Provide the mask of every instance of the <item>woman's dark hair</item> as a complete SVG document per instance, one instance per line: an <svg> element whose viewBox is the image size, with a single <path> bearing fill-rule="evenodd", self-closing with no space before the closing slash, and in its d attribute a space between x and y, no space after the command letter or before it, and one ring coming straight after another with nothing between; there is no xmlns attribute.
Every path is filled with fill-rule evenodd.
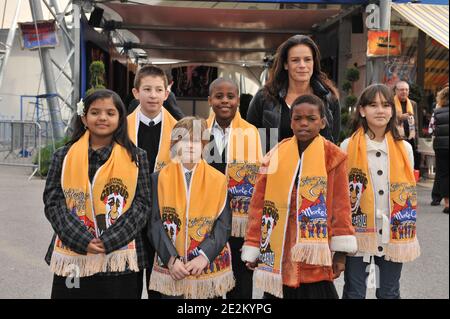
<svg viewBox="0 0 450 319"><path fill-rule="evenodd" d="M113 134L113 141L126 148L133 161L137 162L136 147L129 137L127 125L127 113L124 105L119 95L113 91L106 89L98 89L82 99L84 104L84 114L87 114L90 107L94 101L101 99L107 99L111 98L119 113L119 121L117 130ZM86 131L86 129L81 119L81 116L77 115L74 125L74 130L71 139L66 145L72 145L82 137Z"/></svg>
<svg viewBox="0 0 450 319"><path fill-rule="evenodd" d="M243 119L246 119L248 111L249 106L251 101L253 97L253 95L245 93L244 93L240 95L240 99L239 110L240 114Z"/></svg>
<svg viewBox="0 0 450 319"><path fill-rule="evenodd" d="M449 89L448 85L445 87L437 93L436 101L440 108L441 107L448 107L449 103Z"/></svg>
<svg viewBox="0 0 450 319"><path fill-rule="evenodd" d="M298 45L305 45L311 49L313 56L314 67L313 68L313 73L311 79L315 79L331 92L337 99L338 95L338 91L331 81L324 72L321 71L321 65L320 63L321 59L320 52L316 44L309 36L303 35L294 35L284 42L278 47L272 67L270 71L268 81L265 85L266 92L269 96L276 97L281 90L287 88L289 81L288 72L284 67L288 60L288 53L291 48Z"/></svg>
<svg viewBox="0 0 450 319"><path fill-rule="evenodd" d="M364 130L364 132L368 134L371 138L375 138L375 134L370 129L367 122L367 119L361 116L360 109L367 106L373 102L378 94L384 97L390 105L392 110L392 114L391 118L388 123L386 129L384 133L391 132L394 140L401 140L403 139L400 135L397 128L397 121L396 108L394 102L394 93L390 88L383 84L372 84L365 89L361 94L356 103L356 109L352 117L350 125L351 130L351 134L355 133L361 126Z"/></svg>
<svg viewBox="0 0 450 319"><path fill-rule="evenodd" d="M292 120L292 115L294 110L297 106L301 104L306 103L317 106L319 109L320 117L325 120L327 125L328 125L326 118L325 112L325 106L323 101L318 97L314 95L313 95L308 94L297 97L292 104L290 111L290 117Z"/></svg>

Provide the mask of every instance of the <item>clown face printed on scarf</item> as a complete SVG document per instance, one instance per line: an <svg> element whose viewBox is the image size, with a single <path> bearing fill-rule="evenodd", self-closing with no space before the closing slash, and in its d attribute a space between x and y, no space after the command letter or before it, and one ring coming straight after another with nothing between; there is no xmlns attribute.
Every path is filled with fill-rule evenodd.
<svg viewBox="0 0 450 319"><path fill-rule="evenodd" d="M349 176L349 187L350 197L352 216L352 225L355 227L359 227L363 228L367 227L367 214L362 211L360 205L363 192L366 190L368 182L366 175L359 169L351 169Z"/></svg>
<svg viewBox="0 0 450 319"><path fill-rule="evenodd" d="M101 195L101 199L105 206L105 214L104 216L105 220L98 224L104 224L105 229L113 225L117 220L123 213L125 206L127 202L128 194L127 187L123 184L122 180L116 178L112 178L105 186L103 190ZM99 226L100 230L103 231L102 227ZM99 220L97 217L97 221Z"/></svg>
<svg viewBox="0 0 450 319"><path fill-rule="evenodd" d="M263 211L261 227L261 251L265 251L270 250L269 244L271 235L279 217L276 209L274 203L266 202Z"/></svg>
<svg viewBox="0 0 450 319"><path fill-rule="evenodd" d="M350 196L350 200L351 204L352 214L356 214L359 207L360 207L360 203L361 195L363 190L363 186L361 182L355 181L350 181L349 184Z"/></svg>
<svg viewBox="0 0 450 319"><path fill-rule="evenodd" d="M174 222L168 221L167 220L163 222L163 225L164 229L169 236L172 242L175 244L177 232L178 234L177 226Z"/></svg>
<svg viewBox="0 0 450 319"><path fill-rule="evenodd" d="M351 204L352 214L357 214L360 210L360 203L362 194L366 188L368 181L366 176L361 170L357 169L352 169L349 175L349 182L350 200Z"/></svg>
<svg viewBox="0 0 450 319"><path fill-rule="evenodd" d="M263 215L262 218L261 240L261 248L265 250L267 247L269 243L271 234L275 223L273 217L268 215Z"/></svg>
<svg viewBox="0 0 450 319"><path fill-rule="evenodd" d="M107 227L109 227L115 223L116 221L122 214L123 209L125 205L125 200L123 196L121 194L117 193L113 193L108 195L106 203L106 221Z"/></svg>
<svg viewBox="0 0 450 319"><path fill-rule="evenodd" d="M179 233L181 224L181 220L179 219L178 215L175 211L175 209L168 207L163 207L163 211L162 216L161 216L164 229L170 238L173 244L174 243L175 245L177 234Z"/></svg>

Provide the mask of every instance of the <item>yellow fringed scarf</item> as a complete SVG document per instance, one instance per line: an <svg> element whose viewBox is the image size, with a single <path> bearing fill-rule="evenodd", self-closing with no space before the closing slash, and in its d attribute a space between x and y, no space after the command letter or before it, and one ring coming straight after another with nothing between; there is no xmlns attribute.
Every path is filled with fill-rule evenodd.
<svg viewBox="0 0 450 319"><path fill-rule="evenodd" d="M410 139L415 138L416 134L415 129L415 120L413 107L410 99L408 98L407 97L406 104L406 113L407 113L411 114L408 120L408 125L410 129L409 132L409 136L406 136L407 139ZM396 109L396 114L399 115L403 114L403 111L401 103L397 95L394 96L394 101ZM398 127L399 133L404 137L405 133L402 123L399 123Z"/></svg>
<svg viewBox="0 0 450 319"><path fill-rule="evenodd" d="M386 138L388 149L389 178L390 228L390 239L386 250L385 259L397 262L405 262L412 261L420 255L420 247L416 235L416 214L417 198L415 178L402 142L393 140L392 134L388 131ZM348 161L350 194L355 187L362 190L359 207L355 207L352 217L352 222L354 226L358 243L358 251L373 254L377 253L376 216L375 197L370 174L368 168L367 149L364 131L361 127L350 139L348 147ZM351 205L357 205L356 196Z"/></svg>
<svg viewBox="0 0 450 319"><path fill-rule="evenodd" d="M159 145L159 150L156 158L155 163L154 171L158 171L170 162L170 155L171 133L173 128L177 122L163 106L162 108L162 119L161 124L162 126ZM127 118L128 123L128 130L130 138L136 146L138 144L139 113L142 111L141 110L140 104Z"/></svg>
<svg viewBox="0 0 450 319"><path fill-rule="evenodd" d="M295 136L280 143L273 152L269 164L263 210L260 255L260 262L255 272L255 281L257 287L278 297L282 298L282 263L284 252L285 237L290 207L291 194L300 168L297 190L297 237L296 244L290 252L293 261L314 265L330 266L332 262L331 253L328 242L326 199L327 181L327 175L325 163L324 139L320 136L316 137L303 153L300 160L299 156L297 140Z"/></svg>
<svg viewBox="0 0 450 319"><path fill-rule="evenodd" d="M138 168L132 160L126 149L118 144L114 145L109 159L97 171L91 185L88 174L88 165L89 131L87 131L78 141L71 146L64 160L62 169L61 184L66 200L66 204L70 214L77 216L84 225L97 238L129 209L133 201L137 184ZM80 269L80 277L90 276L100 272L121 272L127 268L134 271L139 271L135 246L135 241L131 242L126 246L107 255L101 254L94 254L80 255L72 251L62 243L57 236L50 264L52 272L60 276L67 276L73 273L75 265Z"/></svg>
<svg viewBox="0 0 450 319"><path fill-rule="evenodd" d="M210 166L202 159L194 169L190 186L188 191L182 164L173 162L164 167L159 173L158 182L158 198L161 217L165 229L175 246L179 255L187 262L199 255L198 246L210 233L214 223L225 207L227 194L226 181L225 176ZM149 288L167 295L179 296L183 295L186 299L195 299L212 298L223 295L234 287L234 280L231 265L231 256L228 243L221 252L210 264L199 277L189 276L182 280L176 281L172 279L167 268L156 257L154 264Z"/></svg>
<svg viewBox="0 0 450 319"><path fill-rule="evenodd" d="M252 125L241 118L240 114L237 112L231 123L231 129L227 146L227 166L225 174L228 180L228 190L231 197L231 202L230 204L233 216L232 221L232 236L244 238L248 219L248 210L262 156L261 146L259 134L257 128ZM211 128L215 120L215 116L213 112L207 120L208 128Z"/></svg>
<svg viewBox="0 0 450 319"><path fill-rule="evenodd" d="M398 115L403 114L401 103L397 95L395 95L394 99L396 110L396 112ZM407 98L406 109L406 113L408 113L412 115L414 115L414 112L412 104L409 98Z"/></svg>

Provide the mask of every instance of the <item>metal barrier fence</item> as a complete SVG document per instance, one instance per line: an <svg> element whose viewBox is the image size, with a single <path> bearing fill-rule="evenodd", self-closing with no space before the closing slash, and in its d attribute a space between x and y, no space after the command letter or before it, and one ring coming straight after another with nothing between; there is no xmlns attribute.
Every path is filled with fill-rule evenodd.
<svg viewBox="0 0 450 319"><path fill-rule="evenodd" d="M7 165L29 167L34 169L29 179L40 169L41 160L39 151L43 145L42 142L46 144L51 141L51 130L43 130L41 124L37 122L27 121L0 121L0 165ZM44 127L47 128L49 122L43 122Z"/></svg>

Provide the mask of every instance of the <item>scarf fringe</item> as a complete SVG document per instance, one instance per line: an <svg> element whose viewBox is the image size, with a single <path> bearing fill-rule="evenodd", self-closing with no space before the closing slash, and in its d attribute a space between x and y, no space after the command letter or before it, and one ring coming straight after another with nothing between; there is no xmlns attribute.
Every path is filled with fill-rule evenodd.
<svg viewBox="0 0 450 319"><path fill-rule="evenodd" d="M127 265L130 270L138 272L139 270L137 259L137 255L135 250L126 250L124 251L117 251L107 255L81 255L71 256L63 254L57 252L53 252L50 264L50 268L52 272L59 276L66 277L70 275L75 275L81 277L91 276L101 272L121 272L126 270ZM76 273L78 269L80 273Z"/></svg>
<svg viewBox="0 0 450 319"><path fill-rule="evenodd" d="M225 295L228 292L232 290L235 286L235 281L233 273L230 268L230 270L219 276L210 279L200 280L193 280L187 279L187 285L185 294L185 298L190 299L208 299Z"/></svg>
<svg viewBox="0 0 450 319"><path fill-rule="evenodd" d="M377 241L377 237L376 233L370 232L372 233L357 233L355 234L357 241L358 248L358 252L367 253L372 254L372 255L377 253L378 249Z"/></svg>
<svg viewBox="0 0 450 319"><path fill-rule="evenodd" d="M116 251L107 255L104 263L102 268L102 272L122 272L126 270L126 266L128 265L128 269L132 271L138 272L139 270L136 250L130 250L129 249L122 251Z"/></svg>
<svg viewBox="0 0 450 319"><path fill-rule="evenodd" d="M102 271L102 264L104 259L104 255L76 255L74 256L62 254L54 251L51 258L50 266L50 270L57 275L65 277L71 276L75 276L84 277L91 276ZM76 271L79 270L79 273Z"/></svg>
<svg viewBox="0 0 450 319"><path fill-rule="evenodd" d="M419 243L416 237L413 241L406 243L389 243L386 248L385 259L394 262L400 263L409 262L414 260L420 256L421 252Z"/></svg>
<svg viewBox="0 0 450 319"><path fill-rule="evenodd" d="M233 216L232 223L232 231L231 236L235 237L239 237L243 238L245 237L248 219L247 217L237 217Z"/></svg>
<svg viewBox="0 0 450 319"><path fill-rule="evenodd" d="M169 274L164 273L155 270L155 267L151 273L151 277L149 283L149 290L153 290L169 296L182 296L184 292L183 291L184 280L174 281Z"/></svg>
<svg viewBox="0 0 450 319"><path fill-rule="evenodd" d="M332 262L331 252L329 248L328 242L320 243L308 243L300 242L295 245L291 250L291 257L293 261L298 262L303 262L310 265L314 265L331 266Z"/></svg>
<svg viewBox="0 0 450 319"><path fill-rule="evenodd" d="M282 275L262 270L257 268L254 272L253 280L255 284L255 287L271 294L279 298L283 298L283 288Z"/></svg>
<svg viewBox="0 0 450 319"><path fill-rule="evenodd" d="M169 274L157 271L153 271L150 279L149 288L150 290L154 290L166 295L175 296L182 296L186 299L209 299L222 296L233 289L235 285L234 273L230 270L222 274L213 278L199 279L190 279L193 277L189 277L178 281L173 280Z"/></svg>

